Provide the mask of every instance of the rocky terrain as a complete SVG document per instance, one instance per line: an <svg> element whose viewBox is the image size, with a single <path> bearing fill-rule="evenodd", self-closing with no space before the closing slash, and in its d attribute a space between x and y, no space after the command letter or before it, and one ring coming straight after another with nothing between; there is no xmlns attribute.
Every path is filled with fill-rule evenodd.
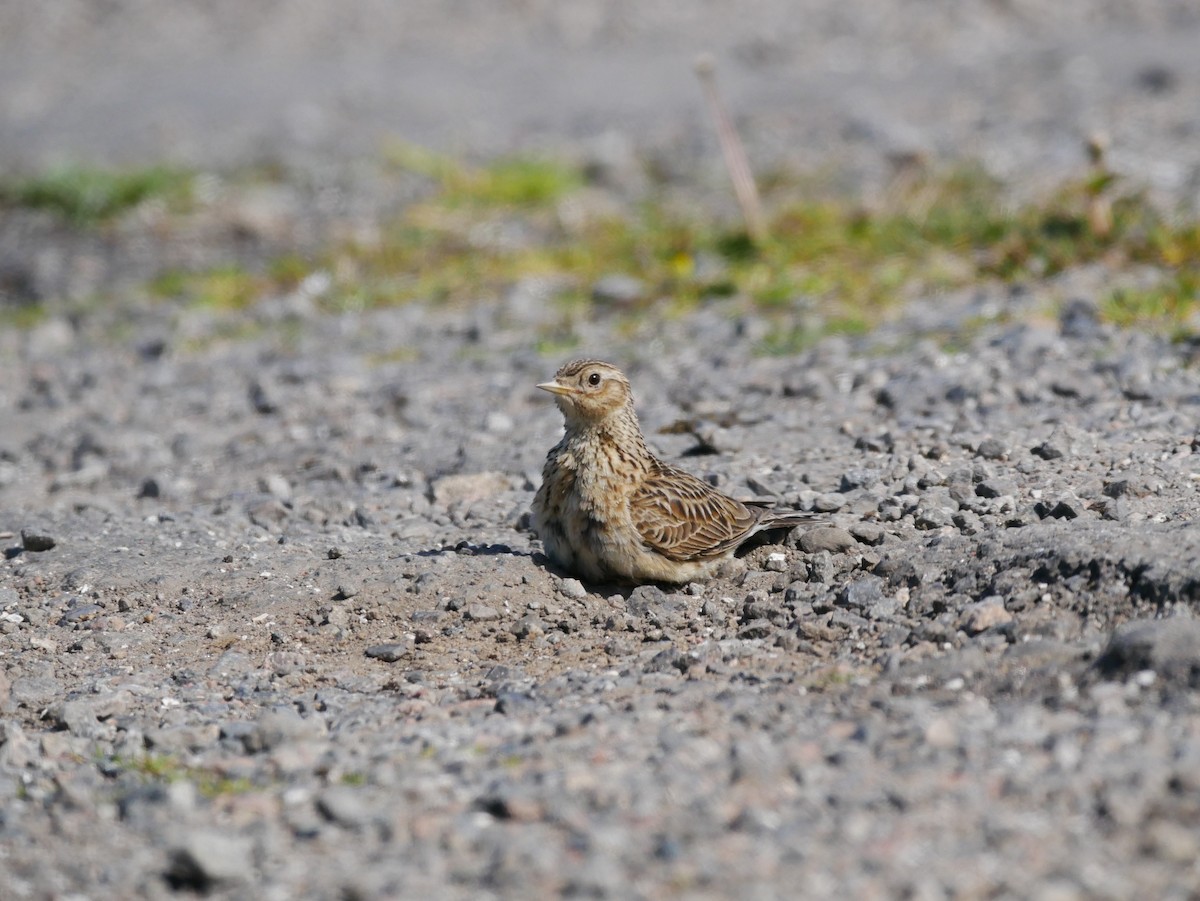
<svg viewBox="0 0 1200 901"><path fill-rule="evenodd" d="M627 363L653 443L730 492L826 512L834 527L798 530L783 544L752 548L726 578L680 591L587 586L547 568L524 524L543 453L558 431L558 413L532 386L560 362L527 351L499 308L444 315L413 307L356 317L304 319L298 340L261 337L186 356L162 345L153 322L101 347L52 323L39 327L5 371L3 645L5 875L13 895L166 896L179 887L233 897L597 894L619 896L778 894L800 884L821 895L1187 896L1197 876L1200 769L1197 472L1199 375L1178 346L1100 326L1082 302L1058 323L988 328L955 353L886 330L859 344L832 340L797 358L754 359L747 348L757 322L712 311L618 344L590 325L583 343Z"/></svg>
<svg viewBox="0 0 1200 901"><path fill-rule="evenodd" d="M1103 267L1024 287L988 283L918 302L863 338L832 337L790 357L757 354L771 323L732 298L684 316L581 316L570 351L537 344L538 329L560 313L529 301L530 285L464 308L421 304L331 316L320 313L313 281L234 314L139 300L82 311L56 302L74 277L112 287L147 276L153 239L184 255L188 236L111 229L102 241L21 212L4 214L3 250L19 262L48 248L25 293L49 310L34 327L0 332L0 888L3 898L473 898L510 897L1195 898L1200 879L1200 376L1198 343L1113 328L1097 315ZM553 403L534 387L569 357L610 358L630 374L646 434L657 451L733 494L824 513L829 522L749 549L719 580L682 588L590 586L549 568L526 524L543 457L561 428ZM954 50L954 38L972 34L1012 71L1045 46L1125 47L1109 68L1073 82L1135 132L1124 160L1157 160L1158 187L1186 202L1195 172L1193 58L1174 46L1200 27L1190 4L1146 4L1137 18L1118 4L989 4L958 20L897 2L848 38L840 4L815 4L798 48L742 57L800 69L804 47L888 44L915 55L933 39L932 78L898 82L896 110L947 109L937 148L982 132L951 100L988 73ZM1029 184L1053 170L1056 158L1029 149L1079 147L1073 95L993 83L1014 116L989 137L997 155L1035 165ZM679 57L720 25L659 21L654 6L631 26L549 31L600 68L658 42ZM888 136L851 130L821 150L767 93L753 109L757 154L791 146L819 161L847 147L884 169ZM454 28L435 16L412 21L432 42L479 40L512 72L530 33L506 47L488 18ZM109 25L63 32L68 3L55 38L92 47L96 34L158 34L155 16L118 2ZM663 118L662 145L710 162L709 143L685 115ZM4 126L33 155L44 153L33 88ZM333 213L370 217L389 202L351 179ZM298 221L271 240L315 233L307 186L282 188ZM785 5L762 4L746 27L768 34ZM254 252L216 229L203 254ZM54 23L6 8L0 17L32 34ZM513 29L548 15L534 4L510 11ZM509 149L512 132L484 132L483 151ZM823 83L835 85L837 55L826 52ZM576 118L559 137L587 145ZM159 58L153 44L124 74ZM133 140L130 155L162 152Z"/></svg>

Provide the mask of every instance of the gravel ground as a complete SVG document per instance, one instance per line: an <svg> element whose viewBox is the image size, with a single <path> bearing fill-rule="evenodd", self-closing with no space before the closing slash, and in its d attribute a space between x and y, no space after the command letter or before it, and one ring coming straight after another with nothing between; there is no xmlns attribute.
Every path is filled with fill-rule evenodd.
<svg viewBox="0 0 1200 901"><path fill-rule="evenodd" d="M6 898L1194 898L1200 884L1200 373L1196 346L1113 329L1096 319L1101 269L1024 290L988 285L919 303L865 339L828 339L802 355L754 356L769 324L732 303L715 303L686 318L578 321L579 349L539 353L532 338L547 316L520 287L493 303L454 311L420 306L327 318L301 293L256 305L229 340L229 322L210 312L131 302L116 309L52 316L30 331L0 333L0 895ZM1200 28L1192 4L993 4L947 17L958 5L892 3L868 18L854 4L756 5L742 31L774 37L759 47L766 67L826 67L812 140L765 95L755 130L757 152L789 144L806 165L850 147L880 168L894 144L883 132L816 139L852 106L827 44L934 53L897 88L894 110L944 110L946 139L967 134L1050 175L1081 117L1071 92L1036 91L1046 46L1127 52L1083 81L1116 112L1132 158L1170 161L1185 201L1197 146L1194 59L1173 47ZM658 454L710 478L725 491L826 513L832 525L748 550L725 577L681 590L588 586L549 570L525 524L545 453L561 421L537 383L572 355L599 356L631 376L643 424ZM733 14L717 9L694 33L667 18L666 5L583 5L599 23L571 45L562 17L531 4L455 27L408 3L404 41L490 48L504 81L531 40L545 39L599 68L640 59L647 71L711 38ZM143 276L150 225L108 231L101 249L59 228L6 218L0 250L58 250L30 272L53 310L54 286L108 265L105 285ZM164 29L162 19L117 2L73 37L84 50L105 36L133 41ZM256 252L215 230L203 253L257 252L306 234L305 185L282 194L305 213L280 212ZM248 56L300 55L321 30L316 10L276 40L230 42ZM710 159L686 108L656 120L680 159ZM1014 105L990 133L953 103L989 89ZM0 11L0 35L29 35L49 26L18 4ZM542 130L595 151L580 121L547 114ZM39 155L37 105L2 121ZM481 147L505 150L528 124L518 103L503 135L484 130ZM110 82L114 97L132 97L119 76L165 52L151 41ZM358 216L403 200L345 195ZM270 135L214 148L242 161ZM133 155L160 152L129 117ZM973 63L1005 59L1014 84ZM161 245L184 254L190 232Z"/></svg>
<svg viewBox="0 0 1200 901"><path fill-rule="evenodd" d="M303 319L297 331L177 354L153 320L101 347L54 321L37 329L23 354L6 341L1 458L8 549L2 572L4 869L8 896L167 897L178 887L223 897L778 896L803 885L814 896L1188 897L1200 877L1200 686L1198 432L1200 377L1176 346L1099 326L1080 303L1060 323L987 329L953 353L897 327L858 342L828 341L799 358L753 359L751 338L764 323L714 310L615 343L604 323L584 327L586 346L626 362L657 449L733 491L827 512L835 527L797 530L784 545L753 548L726 578L680 591L589 588L549 570L524 525L543 451L556 439L558 414L533 387L561 362L529 351L501 307L441 315L415 307L355 317Z"/></svg>

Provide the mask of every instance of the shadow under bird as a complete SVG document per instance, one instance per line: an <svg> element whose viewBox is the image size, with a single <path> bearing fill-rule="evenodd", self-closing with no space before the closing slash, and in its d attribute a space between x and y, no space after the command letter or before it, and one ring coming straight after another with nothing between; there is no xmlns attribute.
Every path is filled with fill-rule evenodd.
<svg viewBox="0 0 1200 901"><path fill-rule="evenodd" d="M655 582L684 583L708 578L750 537L765 530L787 528L821 519L817 515L795 511L774 511L761 504L736 500L688 472L657 459L647 446L636 415L629 381L617 367L594 359L566 363L551 381L536 386L553 394L565 420L565 435L547 454L542 483L532 505L532 523L551 562L587 581L633 583Z"/></svg>

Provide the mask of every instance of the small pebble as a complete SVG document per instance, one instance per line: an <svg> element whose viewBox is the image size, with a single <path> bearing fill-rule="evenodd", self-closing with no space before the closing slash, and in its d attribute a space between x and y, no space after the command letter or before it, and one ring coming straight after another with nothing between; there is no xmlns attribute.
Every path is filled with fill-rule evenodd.
<svg viewBox="0 0 1200 901"><path fill-rule="evenodd" d="M341 785L328 787L316 799L316 808L326 819L344 828L355 829L367 824L373 815L369 800L371 796L361 788Z"/></svg>
<svg viewBox="0 0 1200 901"><path fill-rule="evenodd" d="M55 538L44 531L29 529L21 529L22 548L30 552L44 552L53 549L57 543Z"/></svg>
<svg viewBox="0 0 1200 901"><path fill-rule="evenodd" d="M883 543L886 535L885 529L876 523L860 522L851 526L849 532L857 541L870 546L877 546Z"/></svg>
<svg viewBox="0 0 1200 901"><path fill-rule="evenodd" d="M240 836L208 830L192 830L186 835L181 842L169 851L168 878L173 885L207 893L215 887L245 882L253 876L251 842Z"/></svg>
<svg viewBox="0 0 1200 901"><path fill-rule="evenodd" d="M68 609L56 623L60 626L68 626L87 621L92 619L104 612L104 608L96 604L78 604Z"/></svg>
<svg viewBox="0 0 1200 901"><path fill-rule="evenodd" d="M412 649L410 644L402 642L392 642L367 647L364 652L367 657L389 663L395 662L409 655Z"/></svg>
<svg viewBox="0 0 1200 901"><path fill-rule="evenodd" d="M517 620L511 627L510 630L515 636L522 639L535 638L539 637L545 634L546 630L542 621L537 616L527 615Z"/></svg>
<svg viewBox="0 0 1200 901"><path fill-rule="evenodd" d="M853 548L857 545L857 541L851 533L842 528L831 526L809 528L799 537L799 546L802 551L810 554L825 551L832 553L839 553Z"/></svg>
<svg viewBox="0 0 1200 901"><path fill-rule="evenodd" d="M997 626L1011 622L1013 618L1012 614L1006 609L1002 598L993 596L971 604L964 609L961 620L962 628L970 634L975 635Z"/></svg>
<svg viewBox="0 0 1200 901"><path fill-rule="evenodd" d="M992 460L1002 460L1009 456L1009 449L1006 443L997 438L989 437L980 442L976 452L979 457Z"/></svg>
<svg viewBox="0 0 1200 901"><path fill-rule="evenodd" d="M559 581L558 586L558 591L568 598L577 599L585 599L588 595L588 591L578 579L570 578L566 578Z"/></svg>
<svg viewBox="0 0 1200 901"><path fill-rule="evenodd" d="M488 622L497 620L501 617L499 611L492 607L481 603L470 603L463 610L463 615L465 619L476 622Z"/></svg>

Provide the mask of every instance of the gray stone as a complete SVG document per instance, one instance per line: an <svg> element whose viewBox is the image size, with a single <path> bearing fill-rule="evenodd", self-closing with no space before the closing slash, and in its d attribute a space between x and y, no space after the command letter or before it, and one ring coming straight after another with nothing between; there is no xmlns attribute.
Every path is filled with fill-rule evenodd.
<svg viewBox="0 0 1200 901"><path fill-rule="evenodd" d="M558 583L558 589L564 596L574 599L585 599L588 595L587 590L578 579L570 578L563 578Z"/></svg>
<svg viewBox="0 0 1200 901"><path fill-rule="evenodd" d="M1047 460L1063 459L1069 456L1074 457L1091 452L1096 447L1096 439L1078 427L1065 425L1057 425L1047 440L1031 449L1033 454Z"/></svg>
<svg viewBox="0 0 1200 901"><path fill-rule="evenodd" d="M255 730L246 737L244 742L247 750L253 753L261 751L270 751L292 742L308 740L322 736L325 732L324 724L320 720L313 718L304 718L294 711L286 708L264 712L257 720Z"/></svg>
<svg viewBox="0 0 1200 901"><path fill-rule="evenodd" d="M248 505L246 509L246 514L249 520L255 525L265 529L276 528L291 516L291 510L275 497L268 497Z"/></svg>
<svg viewBox="0 0 1200 901"><path fill-rule="evenodd" d="M692 431L697 441L700 452L717 454L734 453L740 452L744 444L744 435L741 430L725 427L708 420L704 420L695 424Z"/></svg>
<svg viewBox="0 0 1200 901"><path fill-rule="evenodd" d="M32 528L21 530L22 547L28 552L44 552L53 549L57 543L56 539L47 531Z"/></svg>
<svg viewBox="0 0 1200 901"><path fill-rule="evenodd" d="M1114 498L1108 497L1102 499L1095 507L1104 519L1119 522L1125 522L1129 520L1131 513L1130 503L1122 497Z"/></svg>
<svg viewBox="0 0 1200 901"><path fill-rule="evenodd" d="M352 611L342 604L337 604L323 609L323 624L341 627L348 627L353 617Z"/></svg>
<svg viewBox="0 0 1200 901"><path fill-rule="evenodd" d="M839 494L825 493L817 496L813 501L813 511L820 513L831 513L836 512L842 508L846 503L846 499Z"/></svg>
<svg viewBox="0 0 1200 901"><path fill-rule="evenodd" d="M1047 461L1061 459L1067 455L1068 451L1065 443L1052 438L1041 443L1032 448L1031 452L1035 455Z"/></svg>
<svg viewBox="0 0 1200 901"><path fill-rule="evenodd" d="M23 706L36 709L46 705L59 697L63 689L61 683L54 677L47 675L20 675L13 679L10 689L10 696L13 702Z"/></svg>
<svg viewBox="0 0 1200 901"><path fill-rule="evenodd" d="M411 642L390 642L367 647L364 652L368 658L377 659L388 663L392 663L410 656L414 650Z"/></svg>
<svg viewBox="0 0 1200 901"><path fill-rule="evenodd" d="M631 656L637 652L637 645L632 639L621 636L608 639L604 645L605 654L615 657L627 657Z"/></svg>
<svg viewBox="0 0 1200 901"><path fill-rule="evenodd" d="M270 473L260 478L259 483L260 490L269 494L281 502L286 503L292 499L292 487L286 478L278 473Z"/></svg>
<svg viewBox="0 0 1200 901"><path fill-rule="evenodd" d="M880 481L880 474L878 470L865 468L857 468L845 472L841 475L839 489L842 493L869 487L876 484Z"/></svg>
<svg viewBox="0 0 1200 901"><path fill-rule="evenodd" d="M358 595L361 591L361 587L358 583L347 580L339 582L334 595L334 599L339 601L348 600Z"/></svg>
<svg viewBox="0 0 1200 901"><path fill-rule="evenodd" d="M94 710L89 702L80 700L64 701L55 705L48 711L47 717L55 726L68 730L71 734L91 738L97 737L101 733L100 724Z"/></svg>
<svg viewBox="0 0 1200 901"><path fill-rule="evenodd" d="M477 622L491 622L500 619L500 613L497 609L482 603L470 603L463 610L463 615L466 620Z"/></svg>
<svg viewBox="0 0 1200 901"><path fill-rule="evenodd" d="M646 673L686 672L693 662L687 654L672 646L655 654L644 666Z"/></svg>
<svg viewBox="0 0 1200 901"><path fill-rule="evenodd" d="M216 744L220 736L220 726L215 723L203 723L176 726L158 729L150 729L146 731L146 743L159 753L178 754L204 750Z"/></svg>
<svg viewBox="0 0 1200 901"><path fill-rule="evenodd" d="M254 874L250 841L246 838L210 830L195 830L186 835L169 851L168 878L173 885L203 892L223 886L240 884L249 881Z"/></svg>
<svg viewBox="0 0 1200 901"><path fill-rule="evenodd" d="M538 705L536 699L529 692L515 691L500 691L496 698L495 712L506 715L531 712L537 709Z"/></svg>
<svg viewBox="0 0 1200 901"><path fill-rule="evenodd" d="M508 490L512 487L512 478L503 472L485 471L445 476L432 482L430 486L430 498L437 506L448 507L458 504L468 504L488 499Z"/></svg>
<svg viewBox="0 0 1200 901"><path fill-rule="evenodd" d="M333 786L321 792L316 801L316 807L319 813L328 820L344 828L356 829L368 824L372 818L373 812L370 795L366 789L349 786Z"/></svg>
<svg viewBox="0 0 1200 901"><path fill-rule="evenodd" d="M975 495L986 498L997 498L1003 496L1012 496L1018 494L1018 487L1012 479L1002 478L989 478L975 486Z"/></svg>
<svg viewBox="0 0 1200 901"><path fill-rule="evenodd" d="M976 451L977 455L985 459L994 460L998 460L1005 459L1009 454L1009 446L1003 441L992 436L981 441Z"/></svg>
<svg viewBox="0 0 1200 901"><path fill-rule="evenodd" d="M786 618L787 614L784 609L781 597L777 594L769 594L765 591L757 590L748 595L743 604L742 611L742 620L746 622L757 619L765 619L775 622Z"/></svg>
<svg viewBox="0 0 1200 901"><path fill-rule="evenodd" d="M1066 519L1075 519L1082 515L1087 509L1086 504L1078 498L1067 496L1056 499L1040 501L1034 507L1036 513L1043 518Z"/></svg>
<svg viewBox="0 0 1200 901"><path fill-rule="evenodd" d="M806 562L808 582L820 585L829 584L832 580L836 570L832 554L828 551L822 550L811 554Z"/></svg>
<svg viewBox="0 0 1200 901"><path fill-rule="evenodd" d="M279 403L273 390L255 378L249 383L247 391L249 400L253 409L261 415L269 415L278 411Z"/></svg>
<svg viewBox="0 0 1200 901"><path fill-rule="evenodd" d="M775 633L776 627L774 623L768 619L757 619L746 622L739 626L736 634L739 639L747 640L754 639L764 639Z"/></svg>
<svg viewBox="0 0 1200 901"><path fill-rule="evenodd" d="M845 609L838 608L832 611L829 615L829 624L835 626L840 626L857 631L870 628L870 622L864 617Z"/></svg>
<svg viewBox="0 0 1200 901"><path fill-rule="evenodd" d="M837 597L840 605L860 610L870 608L883 601L884 597L883 588L884 580L876 576L864 576L846 585Z"/></svg>
<svg viewBox="0 0 1200 901"><path fill-rule="evenodd" d="M1185 617L1177 617L1155 620L1135 620L1117 627L1095 665L1096 671L1106 678L1125 678L1143 671L1153 671L1157 678L1170 685L1193 689L1200 688L1200 621Z"/></svg>
<svg viewBox="0 0 1200 901"><path fill-rule="evenodd" d="M939 529L953 524L953 514L949 509L938 506L927 506L923 504L918 509L914 517L914 524L918 529L927 530Z"/></svg>
<svg viewBox="0 0 1200 901"><path fill-rule="evenodd" d="M16 770L20 770L30 765L36 760L40 753L33 738L26 734L19 723L9 720L0 720L0 766Z"/></svg>
<svg viewBox="0 0 1200 901"><path fill-rule="evenodd" d="M529 639L541 637L545 634L546 630L545 625L539 617L532 615L526 615L517 620L510 628L511 633L520 639Z"/></svg>
<svg viewBox="0 0 1200 901"><path fill-rule="evenodd" d="M839 553L850 550L856 547L858 542L850 532L835 526L828 526L809 529L800 536L798 543L801 550L810 554L825 551L832 553Z"/></svg>
<svg viewBox="0 0 1200 901"><path fill-rule="evenodd" d="M1102 336L1103 330L1097 306L1091 299L1078 297L1070 300L1064 305L1059 317L1060 332L1064 338L1083 339L1096 338Z"/></svg>
<svg viewBox="0 0 1200 901"><path fill-rule="evenodd" d="M230 720L219 723L219 738L228 739L245 744L259 727L255 722L242 720Z"/></svg>
<svg viewBox="0 0 1200 901"><path fill-rule="evenodd" d="M1111 480L1104 486L1103 493L1110 498L1137 497L1139 498L1161 493L1164 488L1163 482L1159 479L1143 476L1127 476Z"/></svg>
<svg viewBox="0 0 1200 901"><path fill-rule="evenodd" d="M869 546L878 546L884 542L886 535L886 530L878 524L869 522L860 522L850 526L849 533L858 541Z"/></svg>
<svg viewBox="0 0 1200 901"><path fill-rule="evenodd" d="M96 604L88 603L79 603L72 606L63 614L57 622L58 626L70 626L91 620L104 612L104 608Z"/></svg>
<svg viewBox="0 0 1200 901"><path fill-rule="evenodd" d="M29 358L37 360L55 358L68 351L76 340L76 333L69 320L61 316L53 316L36 324L29 332L25 340L25 348Z"/></svg>
<svg viewBox="0 0 1200 901"><path fill-rule="evenodd" d="M208 670L209 675L218 678L236 678L256 670L256 664L248 655L233 649L224 652Z"/></svg>
<svg viewBox="0 0 1200 901"><path fill-rule="evenodd" d="M630 614L646 623L662 627L675 627L681 624L686 610L685 602L680 598L669 595L656 585L643 585L634 589L627 602L627 608Z"/></svg>
<svg viewBox="0 0 1200 901"><path fill-rule="evenodd" d="M971 604L965 607L960 618L960 627L970 634L975 635L997 626L1011 622L1013 618L1011 613L1006 609L1002 598L993 596Z"/></svg>

